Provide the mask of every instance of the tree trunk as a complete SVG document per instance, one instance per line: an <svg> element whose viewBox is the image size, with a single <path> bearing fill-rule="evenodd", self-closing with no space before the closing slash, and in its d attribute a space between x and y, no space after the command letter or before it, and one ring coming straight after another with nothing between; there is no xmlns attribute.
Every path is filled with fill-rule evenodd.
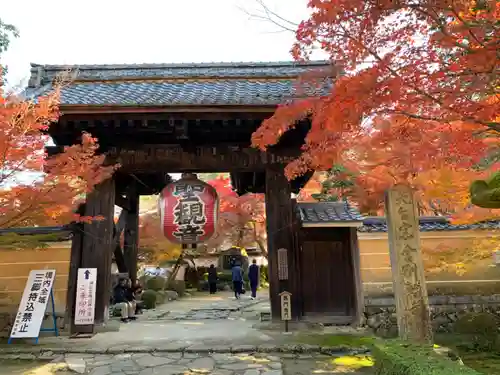
<svg viewBox="0 0 500 375"><path fill-rule="evenodd" d="M166 282L166 286L168 287L172 281L173 280L175 280L175 278L180 268L182 260L183 260L185 252L186 249L183 249L176 262L173 269Z"/></svg>
<svg viewBox="0 0 500 375"><path fill-rule="evenodd" d="M257 233L256 223L252 222L250 222L251 227L252 226L254 241L258 246L263 256L267 259L268 259L268 254L267 249L261 239L258 238Z"/></svg>

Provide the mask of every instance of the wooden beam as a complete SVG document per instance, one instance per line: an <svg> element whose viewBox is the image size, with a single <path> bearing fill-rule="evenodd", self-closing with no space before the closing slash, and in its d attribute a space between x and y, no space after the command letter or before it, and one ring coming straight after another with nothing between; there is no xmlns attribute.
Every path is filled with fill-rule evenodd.
<svg viewBox="0 0 500 375"><path fill-rule="evenodd" d="M124 197L118 194L117 194L115 198L116 201L115 204L125 210L130 210L130 203L127 198Z"/></svg>
<svg viewBox="0 0 500 375"><path fill-rule="evenodd" d="M83 224L79 223L77 224L73 224L73 232L70 259L70 264L68 278L68 284L66 298L65 320L64 325L70 327L70 334L76 333L77 331L74 324L77 282L78 270L81 266L83 241Z"/></svg>
<svg viewBox="0 0 500 375"><path fill-rule="evenodd" d="M167 170L171 172L181 171L190 172L249 171L261 171L270 166L282 166L290 162L300 155L300 149L270 150L263 152L251 147L227 146L220 145L199 147L194 147L188 150L178 145L151 145L151 146L134 149L127 149L113 148L108 151L108 164L120 163L122 172L135 173L156 171L160 172Z"/></svg>
<svg viewBox="0 0 500 375"><path fill-rule="evenodd" d="M126 221L124 233L124 248L123 250L125 263L130 277L133 283L137 280L138 248L139 224L139 196L135 188L136 184L132 184L129 189L128 196L131 208L130 210L126 211Z"/></svg>
<svg viewBox="0 0 500 375"><path fill-rule="evenodd" d="M356 319L353 325L358 326L362 324L364 313L364 297L363 286L361 276L361 269L360 252L359 245L357 228L352 226L349 230L349 248L350 248L353 271L353 278L355 298L355 313Z"/></svg>
<svg viewBox="0 0 500 375"><path fill-rule="evenodd" d="M289 254L289 271L290 275L289 290L292 294L292 316L297 319L301 318L303 314L302 293L302 275L301 252L300 231L301 223L298 216L296 214L296 207L297 203L295 199L291 200L292 214L292 230L290 234L291 235L292 245ZM296 298L293 298L294 294Z"/></svg>
<svg viewBox="0 0 500 375"><path fill-rule="evenodd" d="M270 115L276 110L276 105L242 106L148 106L129 106L101 105L97 106L81 105L61 105L60 107L62 112L66 115L71 114L96 114L129 113L169 113L173 112L182 113L190 113L188 112L202 113L206 112L211 113L238 112L240 113L249 112L265 113Z"/></svg>
<svg viewBox="0 0 500 375"><path fill-rule="evenodd" d="M83 249L81 266L85 268L97 268L96 302L95 307L95 324L102 324L108 319L109 315L108 309L111 293L111 271L113 248L114 211L115 195L115 187L114 180L111 178L95 186L94 190L87 196L85 212L85 216L95 217L102 216L104 220L95 220L90 223L84 223Z"/></svg>
<svg viewBox="0 0 500 375"><path fill-rule="evenodd" d="M114 254L115 262L120 273L125 273L129 272L124 256L121 246L120 241L121 234L124 230L127 218L128 211L125 209L123 209L116 224L114 224L113 239L113 250Z"/></svg>
<svg viewBox="0 0 500 375"><path fill-rule="evenodd" d="M285 177L283 168L276 167L266 169L266 192L265 196L266 202L267 231L268 247L268 267L270 287L271 312L272 318L278 320L281 318L280 301L279 293L285 290L292 293L292 306L298 306L298 301L300 301L299 284L295 279L296 275L294 273L299 265L295 264L297 260L298 244L293 208L293 203L291 197L291 187L289 182ZM292 316L296 319L301 315L301 311L296 308L292 308ZM278 254L280 249L286 249L286 257L280 260ZM286 268L287 278L283 280L282 273L280 268Z"/></svg>

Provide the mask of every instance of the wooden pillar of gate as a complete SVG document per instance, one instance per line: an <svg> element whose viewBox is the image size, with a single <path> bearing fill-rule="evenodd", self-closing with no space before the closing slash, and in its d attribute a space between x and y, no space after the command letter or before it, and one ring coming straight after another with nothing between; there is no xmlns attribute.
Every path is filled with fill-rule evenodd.
<svg viewBox="0 0 500 375"><path fill-rule="evenodd" d="M74 223L72 229L72 241L70 257L70 264L68 276L68 282L66 300L65 321L64 323L65 327L70 327L70 334L76 333L76 328L74 324L77 283L78 270L81 266L82 251L83 243L83 223Z"/></svg>
<svg viewBox="0 0 500 375"><path fill-rule="evenodd" d="M133 184L129 189L127 196L129 206L126 215L126 219L124 231L124 248L123 252L126 268L133 283L137 280L138 250L139 222L139 196L135 184Z"/></svg>
<svg viewBox="0 0 500 375"><path fill-rule="evenodd" d="M285 290L292 293L292 318L298 319L301 315L300 302L299 274L297 258L298 250L297 230L293 202L291 198L291 186L285 176L283 167L278 167L266 169L266 192L265 196L266 204L268 255L268 268L270 288L271 314L273 320L281 319L281 310L279 293Z"/></svg>
<svg viewBox="0 0 500 375"><path fill-rule="evenodd" d="M101 220L94 220L90 223L83 224L83 239L81 265L82 268L97 268L96 298L95 307L95 325L103 324L109 316L109 304L111 293L111 272L113 249L114 212L115 198L115 183L113 178L111 178L95 186L94 190L87 196L85 208L85 216L96 217L101 217Z"/></svg>

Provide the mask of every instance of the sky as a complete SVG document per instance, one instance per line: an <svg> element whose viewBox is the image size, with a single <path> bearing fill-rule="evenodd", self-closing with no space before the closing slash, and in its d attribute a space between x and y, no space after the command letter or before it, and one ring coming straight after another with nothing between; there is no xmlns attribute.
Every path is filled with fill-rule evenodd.
<svg viewBox="0 0 500 375"><path fill-rule="evenodd" d="M248 14L264 15L257 0L142 0L138 2L130 0L87 0L83 2L73 2L65 0L21 0L13 1L1 0L0 16L4 22L13 24L20 29L20 38L13 40L9 49L1 59L9 68L8 82L12 85L24 85L28 80L31 62L42 64L95 64L144 63L268 61L291 60L289 51L294 39L293 33L281 30L270 22L261 20ZM308 16L307 0L265 0L266 5L282 17L297 23Z"/></svg>

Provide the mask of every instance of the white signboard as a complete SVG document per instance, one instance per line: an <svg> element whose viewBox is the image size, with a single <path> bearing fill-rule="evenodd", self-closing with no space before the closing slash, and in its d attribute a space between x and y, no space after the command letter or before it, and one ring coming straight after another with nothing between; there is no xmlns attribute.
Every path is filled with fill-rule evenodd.
<svg viewBox="0 0 500 375"><path fill-rule="evenodd" d="M286 291L280 293L281 301L281 319L286 321L291 320L292 311L291 308L291 293Z"/></svg>
<svg viewBox="0 0 500 375"><path fill-rule="evenodd" d="M26 284L11 333L10 338L37 338L39 334L48 302L50 298L50 293L53 286L56 270L31 270Z"/></svg>
<svg viewBox="0 0 500 375"><path fill-rule="evenodd" d="M94 323L95 311L96 287L97 268L78 268L76 297L75 310L74 325L90 325Z"/></svg>

